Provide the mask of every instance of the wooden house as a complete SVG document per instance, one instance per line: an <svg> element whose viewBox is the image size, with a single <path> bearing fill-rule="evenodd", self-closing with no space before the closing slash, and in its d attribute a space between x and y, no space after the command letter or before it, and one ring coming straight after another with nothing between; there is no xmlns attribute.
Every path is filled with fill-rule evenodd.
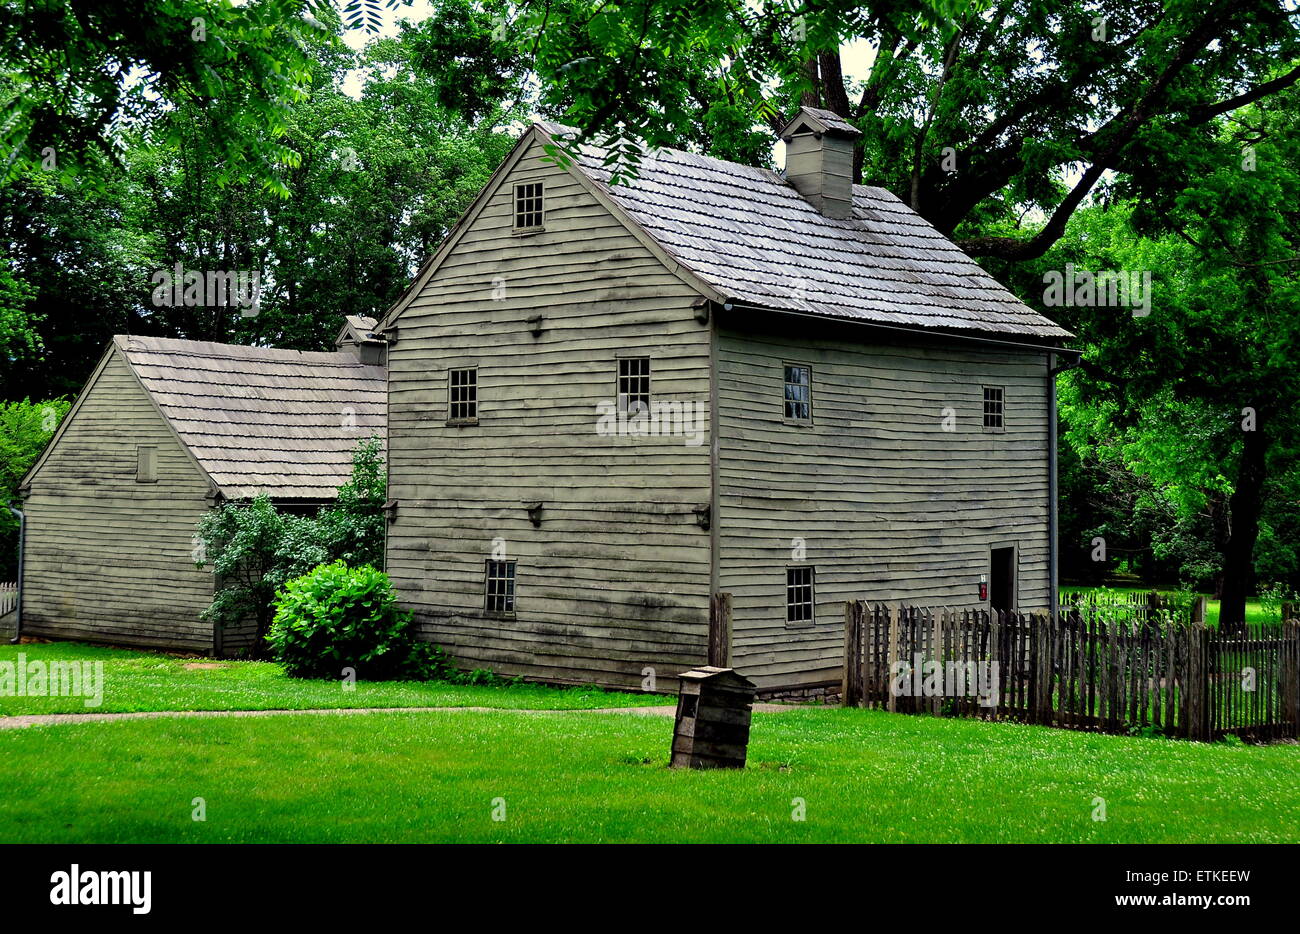
<svg viewBox="0 0 1300 934"><path fill-rule="evenodd" d="M346 324L336 352L314 353L136 336L115 336L48 446L22 482L24 522L21 622L23 635L226 654L246 646L252 630L218 632L199 616L213 597L214 574L196 566L196 526L206 510L223 500L244 500L264 492L280 503L310 507L330 500L350 475L352 454L359 440L384 432L386 391L383 368L360 360L360 342L372 322L359 319Z"/></svg>
<svg viewBox="0 0 1300 934"><path fill-rule="evenodd" d="M1028 307L890 192L850 182L854 128L828 112L805 108L785 127L785 174L667 149L650 157L632 184L612 185L600 151L587 149L565 165L548 157L548 145L572 131L546 123L528 130L459 223L374 331L388 341L390 494L397 502L386 553L388 571L428 637L447 647L461 663L544 680L672 689L675 674L703 663L732 666L768 693L814 691L838 682L843 657L844 601L857 598L955 605L1046 606L1052 598L1054 367L1069 333ZM732 612L715 614L711 653L710 604L717 593Z"/></svg>

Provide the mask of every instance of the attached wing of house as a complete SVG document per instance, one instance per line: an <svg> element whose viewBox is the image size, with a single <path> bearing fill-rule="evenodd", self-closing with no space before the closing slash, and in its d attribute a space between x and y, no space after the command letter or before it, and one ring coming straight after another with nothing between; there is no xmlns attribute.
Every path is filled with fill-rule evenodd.
<svg viewBox="0 0 1300 934"><path fill-rule="evenodd" d="M195 567L197 523L214 501L267 494L279 502L327 502L350 476L353 451L361 439L386 435L386 381L383 367L361 363L356 348L315 353L119 334L112 341L71 411L23 482L26 527L21 621L24 634L196 651L219 650L212 625L198 616L212 599L212 569ZM242 634L226 632L224 650L238 648Z"/></svg>

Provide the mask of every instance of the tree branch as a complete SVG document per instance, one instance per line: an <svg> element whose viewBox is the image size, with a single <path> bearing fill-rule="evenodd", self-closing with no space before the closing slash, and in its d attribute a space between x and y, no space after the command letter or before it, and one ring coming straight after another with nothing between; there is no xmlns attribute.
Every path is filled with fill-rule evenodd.
<svg viewBox="0 0 1300 934"><path fill-rule="evenodd" d="M1191 108L1185 121L1188 126L1200 125L1218 116L1232 111L1290 86L1300 80L1300 65L1291 71L1277 78L1259 85L1236 97L1211 105L1201 105Z"/></svg>

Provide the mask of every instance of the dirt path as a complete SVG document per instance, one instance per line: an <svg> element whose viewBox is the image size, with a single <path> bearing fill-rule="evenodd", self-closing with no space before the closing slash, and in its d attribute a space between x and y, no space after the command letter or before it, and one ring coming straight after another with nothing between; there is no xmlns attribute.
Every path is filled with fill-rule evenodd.
<svg viewBox="0 0 1300 934"><path fill-rule="evenodd" d="M586 713L673 717L676 705L655 705L656 706L585 709L532 709L487 707L479 706L298 709L205 711L161 711L106 713L23 715L0 717L0 729L9 729L77 723L166 718L187 718L254 717L295 715L352 715L382 713L475 712L503 712L533 714L565 714ZM780 712L795 709L793 705L759 703L754 705L754 711L762 713Z"/></svg>

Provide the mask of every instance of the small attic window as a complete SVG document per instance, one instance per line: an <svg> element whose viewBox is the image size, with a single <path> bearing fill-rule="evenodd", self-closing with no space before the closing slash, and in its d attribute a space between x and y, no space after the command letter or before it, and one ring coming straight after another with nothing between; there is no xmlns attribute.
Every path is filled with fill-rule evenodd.
<svg viewBox="0 0 1300 934"><path fill-rule="evenodd" d="M514 228L517 231L538 230L543 228L544 212L544 202L543 183L539 182L519 183L514 186Z"/></svg>
<svg viewBox="0 0 1300 934"><path fill-rule="evenodd" d="M144 483L153 483L158 481L157 466L157 448L153 446L142 446L137 446L137 482Z"/></svg>

